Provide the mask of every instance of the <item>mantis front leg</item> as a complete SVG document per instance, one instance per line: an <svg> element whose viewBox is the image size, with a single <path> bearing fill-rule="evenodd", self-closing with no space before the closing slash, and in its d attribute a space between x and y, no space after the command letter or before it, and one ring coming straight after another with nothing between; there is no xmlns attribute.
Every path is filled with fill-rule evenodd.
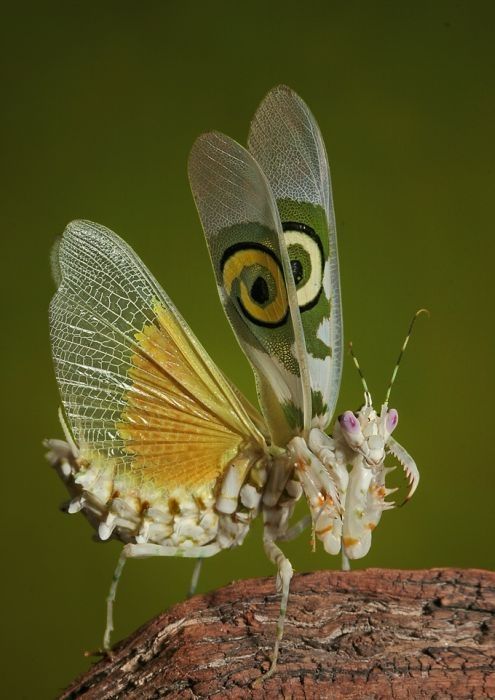
<svg viewBox="0 0 495 700"><path fill-rule="evenodd" d="M295 471L302 485L310 510L313 523L314 533L323 543L325 550L331 554L337 554L341 548L342 516L342 493L332 471L316 455L314 451L309 449L306 443L302 438L296 437L291 441L289 448L294 459ZM311 431L310 438L314 431L323 435L320 430Z"/></svg>

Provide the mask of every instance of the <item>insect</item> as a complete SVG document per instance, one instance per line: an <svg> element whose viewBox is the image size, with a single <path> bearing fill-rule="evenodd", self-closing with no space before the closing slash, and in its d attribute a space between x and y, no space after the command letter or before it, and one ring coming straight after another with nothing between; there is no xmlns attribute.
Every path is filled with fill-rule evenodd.
<svg viewBox="0 0 495 700"><path fill-rule="evenodd" d="M408 477L410 498L420 477L413 459L391 436L398 422L397 410L388 408L390 389L378 413L362 376L366 402L358 412L347 411L337 418L331 437L325 433L333 415L340 385L343 356L343 336L336 231L327 158L319 128L305 103L291 89L280 85L269 92L252 119L247 150L228 137L211 131L196 140L189 158L190 183L208 245L221 301L235 334L254 371L261 412L252 406L214 364L164 291L130 247L107 228L84 220L70 223L52 252L52 270L58 286L49 310L54 364L62 401L60 416L66 440L48 440L50 459L70 491L69 513L82 511L104 541L114 537L124 542L107 601L107 623L102 646L109 650L116 589L126 558L155 556L205 558L242 543L254 518L261 513L264 521L263 547L276 568L281 604L269 675L276 669L293 568L279 546L312 524L313 534L330 554L342 553L344 566L369 552L372 533L383 511L393 506L386 499L384 456L394 454ZM296 503L304 493L310 514L296 525L288 525Z"/></svg>

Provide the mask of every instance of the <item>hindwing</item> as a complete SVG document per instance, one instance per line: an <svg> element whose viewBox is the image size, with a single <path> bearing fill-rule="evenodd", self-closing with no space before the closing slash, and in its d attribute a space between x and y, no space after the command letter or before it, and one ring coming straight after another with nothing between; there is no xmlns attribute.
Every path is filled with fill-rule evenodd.
<svg viewBox="0 0 495 700"><path fill-rule="evenodd" d="M129 246L114 233L102 226L86 221L74 221L68 227L54 249L52 263L59 286L50 306L51 339L56 374L65 413L83 459L111 461L119 475L124 476L138 489L144 482L168 493L179 486L193 492L199 488L212 490L230 461L245 448L263 453L266 449L264 438L257 426L264 426L261 417L223 376L197 340L168 297Z"/></svg>

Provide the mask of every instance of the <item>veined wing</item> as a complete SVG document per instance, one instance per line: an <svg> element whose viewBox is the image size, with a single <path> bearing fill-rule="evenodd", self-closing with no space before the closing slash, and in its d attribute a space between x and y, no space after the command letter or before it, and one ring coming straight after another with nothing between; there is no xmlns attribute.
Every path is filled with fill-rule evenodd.
<svg viewBox="0 0 495 700"><path fill-rule="evenodd" d="M336 230L328 163L324 143L316 121L307 106L298 95L284 85L271 90L260 105L252 121L248 141L249 149L265 173L275 197L296 282L297 296L305 338L311 380L313 425L324 429L331 420L339 392L343 360L342 349L343 335Z"/></svg>
<svg viewBox="0 0 495 700"><path fill-rule="evenodd" d="M227 136L214 132L201 135L194 144L189 160L189 178L209 249L221 300L239 342L254 369L261 406L274 443L284 447L290 438L308 429L311 416L311 400L304 339L297 302L295 286L277 208L267 181L258 164L248 151Z"/></svg>
<svg viewBox="0 0 495 700"><path fill-rule="evenodd" d="M83 457L111 459L119 474L125 474L139 486L143 481L167 492L179 487L193 490L214 485L230 460L247 445L261 453L266 449L263 436L248 415L246 406L206 353L168 297L129 246L108 228L86 221L75 221L68 225L52 256L52 263L59 286L50 306L50 322L54 364L65 413Z"/></svg>

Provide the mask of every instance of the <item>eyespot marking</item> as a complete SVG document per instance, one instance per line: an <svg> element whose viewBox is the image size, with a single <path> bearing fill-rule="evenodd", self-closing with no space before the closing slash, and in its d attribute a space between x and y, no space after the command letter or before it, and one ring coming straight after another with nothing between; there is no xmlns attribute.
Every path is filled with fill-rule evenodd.
<svg viewBox="0 0 495 700"><path fill-rule="evenodd" d="M301 261L297 259L290 260L290 262L293 275L296 286L300 283L304 276L303 267Z"/></svg>
<svg viewBox="0 0 495 700"><path fill-rule="evenodd" d="M314 229L307 225L299 222L289 221L281 223L285 234L285 238L296 288L299 308L301 312L311 309L318 303L322 290L324 263L324 253L321 241Z"/></svg>
<svg viewBox="0 0 495 700"><path fill-rule="evenodd" d="M255 280L251 288L251 292L250 293L253 300L260 304L263 304L267 302L269 298L269 292L268 285L266 281L262 276L258 276Z"/></svg>
<svg viewBox="0 0 495 700"><path fill-rule="evenodd" d="M242 315L255 325L271 328L280 327L286 322L289 312L287 295L283 273L281 265L274 252L270 248L258 243L248 242L231 245L223 254L220 265L225 291L236 301Z"/></svg>

